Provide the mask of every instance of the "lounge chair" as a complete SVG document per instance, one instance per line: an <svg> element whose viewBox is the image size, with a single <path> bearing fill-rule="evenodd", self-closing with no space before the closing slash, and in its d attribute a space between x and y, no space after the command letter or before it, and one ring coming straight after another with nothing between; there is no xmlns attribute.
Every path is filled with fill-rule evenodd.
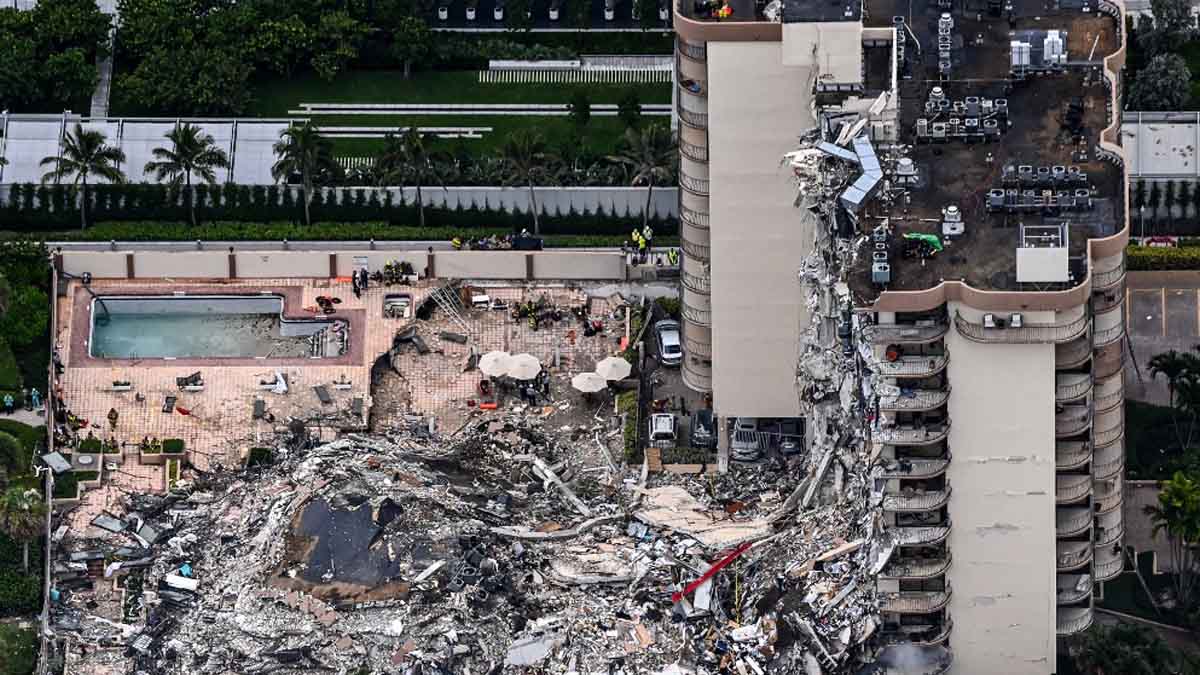
<svg viewBox="0 0 1200 675"><path fill-rule="evenodd" d="M322 385L312 387L314 391L323 405L333 405L333 400L326 387Z"/></svg>
<svg viewBox="0 0 1200 675"><path fill-rule="evenodd" d="M264 400L260 399L255 399L253 406L253 419L256 420L263 419L266 411L266 405Z"/></svg>
<svg viewBox="0 0 1200 675"><path fill-rule="evenodd" d="M162 413L173 413L177 401L177 397L168 395L165 399L162 409Z"/></svg>

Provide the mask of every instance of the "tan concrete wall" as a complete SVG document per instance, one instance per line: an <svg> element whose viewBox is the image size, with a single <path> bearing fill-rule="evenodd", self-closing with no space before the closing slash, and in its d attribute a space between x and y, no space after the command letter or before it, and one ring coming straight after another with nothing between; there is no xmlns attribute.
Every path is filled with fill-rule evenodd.
<svg viewBox="0 0 1200 675"><path fill-rule="evenodd" d="M168 253L156 252L134 252L134 272L136 278L226 278L229 272L228 253L223 251L193 251Z"/></svg>
<svg viewBox="0 0 1200 675"><path fill-rule="evenodd" d="M348 275L350 271L358 268L360 261L365 259L367 263L367 269L371 272L383 269L386 264L393 261L398 262L409 262L418 274L422 274L427 264L428 255L426 251L353 251L336 253L338 274L342 276Z"/></svg>
<svg viewBox="0 0 1200 675"><path fill-rule="evenodd" d="M89 252L63 252L63 272L74 275L80 275L86 272L90 272L94 278L125 278L127 273L126 252Z"/></svg>
<svg viewBox="0 0 1200 675"><path fill-rule="evenodd" d="M436 254L435 273L438 278L481 279L524 279L526 275L526 253L517 251L444 251Z"/></svg>
<svg viewBox="0 0 1200 675"><path fill-rule="evenodd" d="M273 251L271 252L239 252L235 254L236 259L237 277L242 278L322 277L329 277L329 254L324 252Z"/></svg>
<svg viewBox="0 0 1200 675"><path fill-rule="evenodd" d="M1055 671L1056 646L1055 555L1055 381L1054 344L1028 345L987 344L968 341L952 329L946 337L951 394L949 401L951 461L947 475L952 492L948 511L953 524L949 544L954 559L948 575L953 594L948 608L953 619L954 674L992 673L1044 675ZM950 312L977 313L951 302ZM1030 322L1047 319L1040 313L1030 313Z"/></svg>
<svg viewBox="0 0 1200 675"><path fill-rule="evenodd" d="M784 154L794 149L798 136L815 124L810 114L812 68L783 66L781 43L708 43L712 315L713 383L715 409L720 416L798 416L800 412L795 378L801 327L809 323L798 271L813 242L813 222L792 205L797 193L788 168L780 165Z"/></svg>
<svg viewBox="0 0 1200 675"><path fill-rule="evenodd" d="M625 280L626 265L624 256L618 252L564 252L552 255L538 254L533 255L533 275L535 279L544 280Z"/></svg>

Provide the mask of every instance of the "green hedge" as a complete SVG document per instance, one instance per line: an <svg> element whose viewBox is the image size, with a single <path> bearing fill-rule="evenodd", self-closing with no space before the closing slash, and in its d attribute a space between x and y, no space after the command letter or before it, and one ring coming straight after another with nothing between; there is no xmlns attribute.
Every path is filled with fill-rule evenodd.
<svg viewBox="0 0 1200 675"><path fill-rule="evenodd" d="M185 443L183 439L173 438L169 438L162 441L162 452L168 454L176 454L183 453L185 448Z"/></svg>
<svg viewBox="0 0 1200 675"><path fill-rule="evenodd" d="M77 495L77 487L80 482L96 480L99 476L98 471L68 471L68 472L55 476L53 492L53 497L57 499L68 498L75 498Z"/></svg>
<svg viewBox="0 0 1200 675"><path fill-rule="evenodd" d="M1152 247L1130 246L1127 250L1126 264L1128 270L1142 271L1200 270L1200 247Z"/></svg>
<svg viewBox="0 0 1200 675"><path fill-rule="evenodd" d="M208 221L231 221L258 224L290 217L293 222L303 222L303 208L289 191L274 186L218 185L201 185L194 187L198 218ZM116 221L189 221L188 193L175 186L152 184L98 185L90 191L89 219L93 222ZM0 221L13 230L33 232L76 227L80 221L74 186L19 184L12 187L7 203L0 205ZM395 201L391 192L380 195L374 190L352 189L340 195L331 194L328 201L319 193L315 194L310 209L313 222L385 222L393 226L421 222L418 209L410 204ZM483 208L425 208L425 222L428 228L453 228L459 230L490 228L511 231L532 228L532 216L521 211L509 212L491 208L486 203ZM612 214L602 208L595 212L581 213L573 211L539 218L542 234L625 234L642 216L629 212ZM677 221L656 219L652 223L656 234L670 235L678 233Z"/></svg>
<svg viewBox="0 0 1200 675"><path fill-rule="evenodd" d="M93 437L85 439L79 443L79 452L87 454L98 454L102 452L103 448L103 442L98 438Z"/></svg>
<svg viewBox="0 0 1200 675"><path fill-rule="evenodd" d="M0 336L0 390L17 391L21 390L23 381L20 369L12 350L4 336ZM20 405L19 397L13 397L17 399Z"/></svg>

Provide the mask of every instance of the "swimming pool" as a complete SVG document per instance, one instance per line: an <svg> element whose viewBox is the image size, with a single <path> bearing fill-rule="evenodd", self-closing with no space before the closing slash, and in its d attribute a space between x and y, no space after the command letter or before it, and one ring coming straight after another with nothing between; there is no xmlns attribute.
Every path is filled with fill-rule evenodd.
<svg viewBox="0 0 1200 675"><path fill-rule="evenodd" d="M344 320L293 320L283 318L283 296L264 294L259 296L98 296L91 301L91 336L88 353L97 358L124 359L160 358L317 358L338 356L346 351L348 326Z"/></svg>

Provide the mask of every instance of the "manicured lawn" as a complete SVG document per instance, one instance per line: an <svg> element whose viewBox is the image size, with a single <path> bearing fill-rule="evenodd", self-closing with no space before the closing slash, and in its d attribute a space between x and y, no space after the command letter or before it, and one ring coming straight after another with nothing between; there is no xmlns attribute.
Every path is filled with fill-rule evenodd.
<svg viewBox="0 0 1200 675"><path fill-rule="evenodd" d="M477 71L429 71L415 72L406 80L401 70L353 70L340 75L334 81L326 81L311 73L303 73L288 79L273 79L255 86L251 115L263 117L286 117L302 103L364 103L458 104L473 103L540 104L567 103L577 88L583 88L588 94L592 103L617 103L631 89L636 90L642 103L671 103L671 83L637 84L549 84L479 83Z"/></svg>
<svg viewBox="0 0 1200 675"><path fill-rule="evenodd" d="M11 624L0 624L0 675L29 675L33 673L36 666L38 649L37 632L33 629L23 629Z"/></svg>
<svg viewBox="0 0 1200 675"><path fill-rule="evenodd" d="M501 146L508 135L519 129L532 129L542 134L552 150L559 151L565 147L577 149L586 147L596 154L612 154L617 147L626 127L618 117L593 117L580 135L567 117L480 117L434 116L416 117L365 117L326 118L314 118L320 126L351 126L402 127L413 125L428 127L491 127L492 131L483 133L481 139L434 139L432 144L435 149L446 152L464 151L474 156L493 153ZM333 137L335 154L341 156L370 156L379 150L383 138L357 139ZM670 123L667 118L645 117L644 123L656 122L664 124Z"/></svg>

